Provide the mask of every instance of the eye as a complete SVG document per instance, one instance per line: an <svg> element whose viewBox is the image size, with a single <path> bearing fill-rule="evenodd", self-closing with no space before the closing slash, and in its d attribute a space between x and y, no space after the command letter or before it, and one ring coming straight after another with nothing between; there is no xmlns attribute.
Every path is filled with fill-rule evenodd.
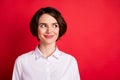
<svg viewBox="0 0 120 80"><path fill-rule="evenodd" d="M53 25L54 28L56 28L60 26L56 23L54 24Z"/></svg>
<svg viewBox="0 0 120 80"><path fill-rule="evenodd" d="M39 25L41 28L45 28L46 26L47 25L42 23Z"/></svg>

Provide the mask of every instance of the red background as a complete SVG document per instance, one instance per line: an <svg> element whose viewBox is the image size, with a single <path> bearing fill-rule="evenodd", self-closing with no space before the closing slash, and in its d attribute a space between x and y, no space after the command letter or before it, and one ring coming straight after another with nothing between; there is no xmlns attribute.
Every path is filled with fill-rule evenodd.
<svg viewBox="0 0 120 80"><path fill-rule="evenodd" d="M0 80L11 80L11 78L14 62L17 57L18 56L26 52L30 51L34 49L38 43L35 37L32 36L29 29L29 24L30 20L33 15L39 8L47 6L51 6L57 8L63 15L68 25L68 29L67 32L57 43L60 49L72 55L77 59L79 66L81 78L81 80L120 80L120 1L118 0L22 0L1 0L0 3Z"/></svg>

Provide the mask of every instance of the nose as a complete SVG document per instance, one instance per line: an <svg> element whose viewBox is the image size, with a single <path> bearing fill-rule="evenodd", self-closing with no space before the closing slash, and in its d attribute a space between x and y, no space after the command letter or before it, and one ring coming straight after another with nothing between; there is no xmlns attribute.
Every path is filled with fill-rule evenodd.
<svg viewBox="0 0 120 80"><path fill-rule="evenodd" d="M52 28L51 27L47 27L47 29L46 33L48 33L48 34L52 32Z"/></svg>

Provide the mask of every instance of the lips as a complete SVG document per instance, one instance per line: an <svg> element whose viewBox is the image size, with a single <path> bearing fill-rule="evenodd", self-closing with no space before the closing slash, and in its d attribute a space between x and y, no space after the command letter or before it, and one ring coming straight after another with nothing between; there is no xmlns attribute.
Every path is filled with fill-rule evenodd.
<svg viewBox="0 0 120 80"><path fill-rule="evenodd" d="M53 35L44 35L45 38L49 39L53 38Z"/></svg>

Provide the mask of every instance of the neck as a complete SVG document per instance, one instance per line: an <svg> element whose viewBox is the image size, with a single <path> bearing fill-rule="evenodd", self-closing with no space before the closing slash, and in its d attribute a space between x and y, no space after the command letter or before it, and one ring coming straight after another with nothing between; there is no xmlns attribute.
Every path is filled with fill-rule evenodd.
<svg viewBox="0 0 120 80"><path fill-rule="evenodd" d="M41 43L39 47L40 50L45 58L47 58L52 55L56 48L55 42L54 44L52 44L46 45Z"/></svg>

